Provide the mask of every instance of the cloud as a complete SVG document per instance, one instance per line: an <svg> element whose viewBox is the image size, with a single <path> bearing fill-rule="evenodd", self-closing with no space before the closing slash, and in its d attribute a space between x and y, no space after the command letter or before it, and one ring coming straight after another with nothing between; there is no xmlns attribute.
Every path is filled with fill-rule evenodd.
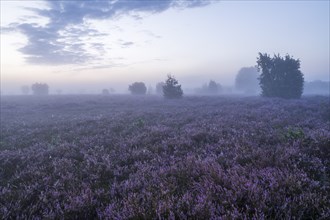
<svg viewBox="0 0 330 220"><path fill-rule="evenodd" d="M121 43L122 48L125 48L133 45L135 43L131 42L123 42L125 43Z"/></svg>
<svg viewBox="0 0 330 220"><path fill-rule="evenodd" d="M87 48L90 45L94 50L99 50L102 54L104 51L104 45L98 44L87 45L83 38L86 37L91 37L95 38L104 36L107 34L101 33L97 30L89 28L86 24L86 19L110 19L124 15L130 15L137 20L142 18L136 14L141 12L150 13L159 13L171 8L178 8L183 9L203 6L207 5L211 2L207 0L136 0L132 1L128 0L84 0L74 1L64 0L62 1L46 0L47 8L42 9L27 7L25 9L33 12L37 16L47 19L48 23L45 25L39 25L36 23L28 23L26 20L21 23L2 28L2 30L11 31L15 28L25 35L29 42L23 47L18 50L26 56L27 62L35 64L46 64L51 65L87 63L89 61L95 59L96 54L91 54ZM124 42L121 46L126 47L133 45L133 42Z"/></svg>

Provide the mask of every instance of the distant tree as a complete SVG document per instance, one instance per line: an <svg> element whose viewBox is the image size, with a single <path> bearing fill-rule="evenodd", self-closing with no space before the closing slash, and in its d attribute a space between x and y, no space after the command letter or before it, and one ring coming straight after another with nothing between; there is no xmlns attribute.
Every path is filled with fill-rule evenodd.
<svg viewBox="0 0 330 220"><path fill-rule="evenodd" d="M137 82L133 83L133 84L129 86L129 91L132 93L130 94L141 95L145 95L147 90L147 89L144 83L142 82Z"/></svg>
<svg viewBox="0 0 330 220"><path fill-rule="evenodd" d="M258 69L254 67L244 67L240 69L236 76L235 82L235 86L238 91L241 91L250 94L257 93L257 92L259 89L258 78L259 76Z"/></svg>
<svg viewBox="0 0 330 220"><path fill-rule="evenodd" d="M31 87L32 91L34 95L48 95L49 91L49 86L45 83L34 83Z"/></svg>
<svg viewBox="0 0 330 220"><path fill-rule="evenodd" d="M181 85L179 85L177 80L173 77L175 76L168 75L167 77L168 77L166 81L164 86L163 87L163 96L166 98L170 99L177 98L181 98L183 94L183 92L181 88Z"/></svg>
<svg viewBox="0 0 330 220"><path fill-rule="evenodd" d="M269 97L294 98L300 98L302 94L303 90L304 78L302 72L298 69L300 69L300 59L294 60L288 53L283 59L280 55L276 55L272 58L267 54L259 53L259 57L257 58L257 62L258 70L261 70L261 74L259 78L262 91L262 96Z"/></svg>
<svg viewBox="0 0 330 220"><path fill-rule="evenodd" d="M163 86L166 84L164 82L160 82L156 84L156 94L161 95L163 94Z"/></svg>
<svg viewBox="0 0 330 220"><path fill-rule="evenodd" d="M22 94L27 95L28 95L30 91L30 87L26 85L25 85L21 87Z"/></svg>
<svg viewBox="0 0 330 220"><path fill-rule="evenodd" d="M222 92L222 88L221 84L217 83L213 80L210 80L208 84L206 83L201 86L203 87L197 88L195 89L195 93L205 95L215 95L221 92Z"/></svg>
<svg viewBox="0 0 330 220"><path fill-rule="evenodd" d="M208 93L213 94L217 94L222 90L222 86L214 81L212 80L210 80L210 81L207 88L208 88Z"/></svg>
<svg viewBox="0 0 330 220"><path fill-rule="evenodd" d="M102 95L109 95L110 93L108 89L103 89L102 91Z"/></svg>

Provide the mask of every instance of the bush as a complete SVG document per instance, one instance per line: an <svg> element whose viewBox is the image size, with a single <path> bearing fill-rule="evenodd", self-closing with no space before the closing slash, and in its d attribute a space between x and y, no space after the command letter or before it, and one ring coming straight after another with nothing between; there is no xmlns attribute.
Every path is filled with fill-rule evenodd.
<svg viewBox="0 0 330 220"><path fill-rule="evenodd" d="M49 86L45 83L34 83L31 88L34 95L48 95L49 91Z"/></svg>
<svg viewBox="0 0 330 220"><path fill-rule="evenodd" d="M259 53L259 57L257 58L257 62L258 70L261 70L262 72L259 78L260 82L259 83L261 87L262 91L262 96L269 97L294 98L300 98L302 94L303 90L303 86L304 80L303 75L300 70L300 59L295 60L287 54L283 59L280 55L276 55L272 58L267 54Z"/></svg>
<svg viewBox="0 0 330 220"><path fill-rule="evenodd" d="M137 82L133 83L133 84L129 86L129 91L132 93L130 94L139 95L145 95L147 90L147 89L144 83L142 82Z"/></svg>
<svg viewBox="0 0 330 220"><path fill-rule="evenodd" d="M173 99L174 98L181 98L183 94L183 92L181 88L181 85L179 85L177 80L173 77L175 76L168 75L168 79L166 81L164 86L163 87L163 94L165 98Z"/></svg>

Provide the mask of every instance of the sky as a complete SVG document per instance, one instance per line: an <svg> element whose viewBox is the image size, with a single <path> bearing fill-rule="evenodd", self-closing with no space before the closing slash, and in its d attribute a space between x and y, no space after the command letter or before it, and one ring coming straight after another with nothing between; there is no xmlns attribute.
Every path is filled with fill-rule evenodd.
<svg viewBox="0 0 330 220"><path fill-rule="evenodd" d="M329 81L329 19L329 1L224 1L190 0L83 0L76 1L34 0L0 0L1 4L1 64L1 93L6 94L18 94L22 85L30 85L36 82L48 83L51 93L60 90L66 93L97 93L106 88L113 88L119 92L128 92L128 85L139 80L154 88L157 82L164 81L168 73L175 76L184 89L200 87L211 79L225 86L232 86L239 70L243 67L255 66L258 53L279 54L283 56L287 54L301 61L301 69L306 81L320 80Z"/></svg>

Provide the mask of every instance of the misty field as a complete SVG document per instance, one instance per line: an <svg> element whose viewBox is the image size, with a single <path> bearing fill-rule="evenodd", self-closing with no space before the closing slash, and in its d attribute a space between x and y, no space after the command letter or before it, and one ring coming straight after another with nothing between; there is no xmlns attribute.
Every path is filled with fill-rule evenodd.
<svg viewBox="0 0 330 220"><path fill-rule="evenodd" d="M329 97L305 97L299 100L270 99L255 97L185 97L179 100L165 100L161 97L145 96L87 96L48 96L44 97L24 96L1 97L0 183L0 218L7 219L217 219L328 219L330 215L330 114Z"/></svg>

